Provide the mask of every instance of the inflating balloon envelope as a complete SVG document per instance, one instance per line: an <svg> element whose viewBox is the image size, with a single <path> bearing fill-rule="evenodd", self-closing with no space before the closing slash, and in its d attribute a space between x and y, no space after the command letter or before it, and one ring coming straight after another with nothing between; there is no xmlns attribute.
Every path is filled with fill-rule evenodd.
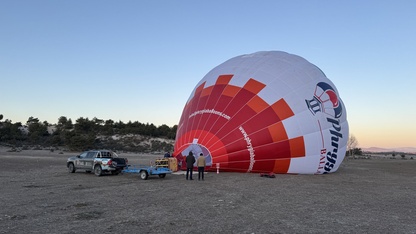
<svg viewBox="0 0 416 234"><path fill-rule="evenodd" d="M278 51L268 51L234 57L211 70L196 86L185 105L177 130L174 155L181 163L191 150L197 158L201 152L206 158L208 169L216 170L218 166L221 171L290 173L297 174L319 174L336 172L344 158L348 137L348 124L346 118L346 110L335 86L319 68L298 56Z"/></svg>

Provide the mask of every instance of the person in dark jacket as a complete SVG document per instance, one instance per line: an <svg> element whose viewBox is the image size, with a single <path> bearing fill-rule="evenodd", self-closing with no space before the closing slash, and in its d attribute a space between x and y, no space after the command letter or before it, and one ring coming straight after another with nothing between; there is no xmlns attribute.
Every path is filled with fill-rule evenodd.
<svg viewBox="0 0 416 234"><path fill-rule="evenodd" d="M194 156L191 150L186 158L187 169L186 174L186 180L188 180L188 176L189 174L189 179L192 180L193 180L192 176L193 172L193 165L195 162L196 161Z"/></svg>
<svg viewBox="0 0 416 234"><path fill-rule="evenodd" d="M164 154L164 158L168 158L172 156L169 154L171 153L167 152Z"/></svg>

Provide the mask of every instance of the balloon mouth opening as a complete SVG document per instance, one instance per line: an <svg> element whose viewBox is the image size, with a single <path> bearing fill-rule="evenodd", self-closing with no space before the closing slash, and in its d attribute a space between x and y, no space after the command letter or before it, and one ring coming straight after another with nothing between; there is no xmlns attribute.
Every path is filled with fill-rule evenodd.
<svg viewBox="0 0 416 234"><path fill-rule="evenodd" d="M210 151L205 147L201 145L193 143L194 144L191 144L178 154L176 157L186 157L192 150L193 155L197 158L196 159L201 156L201 153L205 158L206 162L206 166L212 166L212 157Z"/></svg>

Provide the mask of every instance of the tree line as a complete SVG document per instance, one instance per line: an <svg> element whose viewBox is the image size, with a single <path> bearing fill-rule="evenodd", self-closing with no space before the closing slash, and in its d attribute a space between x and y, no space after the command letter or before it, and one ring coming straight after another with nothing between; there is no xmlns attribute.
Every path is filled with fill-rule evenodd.
<svg viewBox="0 0 416 234"><path fill-rule="evenodd" d="M100 119L95 117L92 119L80 117L73 123L71 119L64 116L59 117L57 124L50 124L46 121L41 121L37 118L33 117L29 117L25 125L20 122L12 123L12 121L7 119L2 121L4 115L0 115L0 144L16 147L32 146L36 145L42 147L63 147L72 150L84 150L96 148L111 148L115 150L130 150L142 152L153 151L169 151L173 150L173 145L163 142L152 142L155 144L138 144L141 142L134 142L133 137L129 140L121 142L113 139L112 136L117 135L124 136L128 135L141 136L141 139L163 138L169 140L174 140L176 135L177 125L170 127L164 124L158 127L153 124L145 123L141 123L137 121L125 123L121 121L116 122L110 119L106 120Z"/></svg>

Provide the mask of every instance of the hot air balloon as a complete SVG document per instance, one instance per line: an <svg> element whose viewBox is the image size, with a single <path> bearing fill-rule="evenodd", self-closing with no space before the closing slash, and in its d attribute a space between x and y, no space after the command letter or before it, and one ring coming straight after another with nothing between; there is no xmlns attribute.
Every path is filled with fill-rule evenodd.
<svg viewBox="0 0 416 234"><path fill-rule="evenodd" d="M189 152L206 157L207 169L236 172L307 174L323 174L336 172L344 158L349 133L345 107L335 86L318 67L299 56L279 51L262 51L232 58L209 71L196 85L185 105L179 122L176 136L174 156L178 159L180 165Z"/></svg>

